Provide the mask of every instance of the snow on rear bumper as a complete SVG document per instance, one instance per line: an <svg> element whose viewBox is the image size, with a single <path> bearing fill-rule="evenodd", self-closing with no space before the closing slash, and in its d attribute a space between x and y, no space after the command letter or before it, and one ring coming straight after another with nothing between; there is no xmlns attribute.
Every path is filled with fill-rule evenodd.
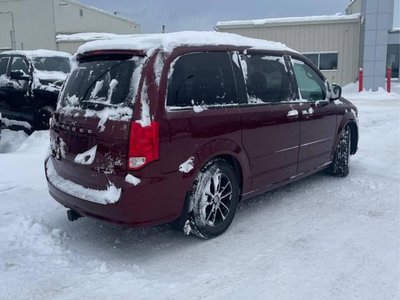
<svg viewBox="0 0 400 300"><path fill-rule="evenodd" d="M121 189L110 183L106 190L98 190L87 188L66 179L58 175L56 170L51 159L46 159L46 170L48 181L56 188L65 193L74 197L78 198L98 204L106 205L110 204L114 204L118 202L121 196Z"/></svg>

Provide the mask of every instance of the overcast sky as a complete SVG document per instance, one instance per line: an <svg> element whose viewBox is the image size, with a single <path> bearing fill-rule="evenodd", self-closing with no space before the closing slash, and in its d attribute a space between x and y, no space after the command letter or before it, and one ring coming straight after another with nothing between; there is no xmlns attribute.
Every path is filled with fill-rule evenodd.
<svg viewBox="0 0 400 300"><path fill-rule="evenodd" d="M287 17L320 15L340 13L344 13L346 7L351 1L349 0L241 0L157 0L80 0L81 3L97 7L112 12L116 12L141 24L142 32L145 33L161 32L161 26L165 23L167 32L185 30L212 30L217 21ZM399 0L395 0L398 6ZM398 17L396 21L398 28Z"/></svg>

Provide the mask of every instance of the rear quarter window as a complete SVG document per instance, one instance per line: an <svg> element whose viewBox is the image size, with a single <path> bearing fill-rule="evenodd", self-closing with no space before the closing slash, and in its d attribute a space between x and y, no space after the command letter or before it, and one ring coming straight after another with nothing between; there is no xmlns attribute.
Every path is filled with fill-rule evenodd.
<svg viewBox="0 0 400 300"><path fill-rule="evenodd" d="M241 55L241 64L246 67L243 68L248 96L248 103L277 103L292 100L292 89L290 83L290 79L283 56L274 56L262 54L250 54L248 55Z"/></svg>
<svg viewBox="0 0 400 300"><path fill-rule="evenodd" d="M194 53L186 54L178 58L175 61L171 70L172 73L169 79L167 98L167 106L172 107L188 107L196 105L216 106L221 105L235 104L238 102L236 93L236 89L230 57L228 53L224 52L206 52L202 53Z"/></svg>

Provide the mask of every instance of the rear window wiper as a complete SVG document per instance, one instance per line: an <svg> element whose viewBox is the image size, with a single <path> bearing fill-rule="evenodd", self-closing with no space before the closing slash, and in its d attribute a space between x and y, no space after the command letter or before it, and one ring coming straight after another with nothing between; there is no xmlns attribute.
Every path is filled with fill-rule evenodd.
<svg viewBox="0 0 400 300"><path fill-rule="evenodd" d="M87 109L89 109L100 110L106 107L110 107L114 108L118 107L117 105L109 103L102 101L95 100L91 99L93 100L82 100L81 103L82 108Z"/></svg>

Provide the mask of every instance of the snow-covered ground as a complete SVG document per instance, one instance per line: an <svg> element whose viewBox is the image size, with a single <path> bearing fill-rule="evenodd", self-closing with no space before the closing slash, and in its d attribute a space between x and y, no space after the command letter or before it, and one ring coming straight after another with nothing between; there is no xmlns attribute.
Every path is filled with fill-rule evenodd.
<svg viewBox="0 0 400 300"><path fill-rule="evenodd" d="M319 174L240 204L237 215L230 229L221 237L206 241L175 232L166 226L142 229L129 229L87 218L72 222L67 221L65 210L48 195L42 163L47 152L48 132L36 132L28 137L24 133L3 130L0 145L0 235L0 299L77 299L83 297L90 299L337 299L399 299L399 270L400 130L400 100L398 94L374 93L355 93L351 86L344 89L345 93L359 107L360 135L359 152L352 158L350 175L346 178L337 178ZM394 89L399 93L398 83Z"/></svg>

